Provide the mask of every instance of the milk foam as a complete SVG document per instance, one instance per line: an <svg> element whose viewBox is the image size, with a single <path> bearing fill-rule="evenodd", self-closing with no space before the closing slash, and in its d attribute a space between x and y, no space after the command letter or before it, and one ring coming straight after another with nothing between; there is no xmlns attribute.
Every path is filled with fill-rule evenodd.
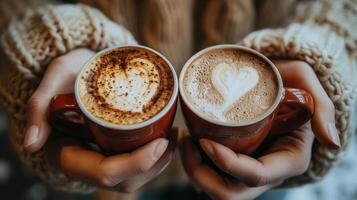
<svg viewBox="0 0 357 200"><path fill-rule="evenodd" d="M271 106L275 99L278 89L274 73L266 63L255 56L236 50L230 49L228 50L213 50L196 59L187 69L184 75L184 91L190 102L199 112L213 119L225 122L230 121L241 121L253 119L262 114Z"/></svg>
<svg viewBox="0 0 357 200"><path fill-rule="evenodd" d="M220 93L224 100L223 104L219 107L222 109L218 112L223 115L232 105L253 88L255 87L258 82L259 78L258 72L254 68L248 67L243 67L238 69L234 66L230 65L226 63L220 63L214 67L211 73L211 79L212 83L216 90Z"/></svg>
<svg viewBox="0 0 357 200"><path fill-rule="evenodd" d="M107 53L95 59L82 75L79 86L79 91L81 99L87 109L96 117L109 122L122 125L139 123L152 117L164 108L170 99L173 91L173 75L167 63L160 57L150 52L143 49L137 50L129 49L119 50Z"/></svg>
<svg viewBox="0 0 357 200"><path fill-rule="evenodd" d="M135 112L143 113L144 106L149 103L152 98L157 92L159 89L160 78L159 77L159 71L151 61L141 58L137 58L132 60L127 64L127 68L125 70L121 70L118 66L114 68L114 73L110 74L106 73L101 75L102 83L103 81L105 87L99 88L100 95L104 97L106 103L115 109L124 111Z"/></svg>

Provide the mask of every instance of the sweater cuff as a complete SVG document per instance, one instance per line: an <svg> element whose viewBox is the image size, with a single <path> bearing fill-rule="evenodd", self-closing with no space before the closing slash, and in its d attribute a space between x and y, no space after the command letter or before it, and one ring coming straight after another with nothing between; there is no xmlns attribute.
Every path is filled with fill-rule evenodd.
<svg viewBox="0 0 357 200"><path fill-rule="evenodd" d="M241 42L246 46L256 50L271 58L278 58L300 60L304 61L312 67L321 84L334 104L335 108L336 127L338 129L342 147L338 150L330 150L321 145L315 140L313 147L312 158L307 171L302 175L286 180L283 186L295 186L316 181L322 178L337 161L340 154L345 150L352 135L351 121L352 97L352 93L351 80L353 80L353 74L351 72L353 65L353 59L350 59L346 50L344 40L336 34L330 30L330 26L318 26L313 23L307 22L303 24L292 24L286 28L274 30L268 29L251 33Z"/></svg>
<svg viewBox="0 0 357 200"><path fill-rule="evenodd" d="M56 57L76 48L82 47L86 47L96 51L108 47L121 44L136 43L132 35L123 27L109 20L101 13L96 9L80 4L78 5L46 6L36 10L28 10L24 17L18 21L11 24L7 30L3 35L1 39L2 45L7 55L16 66L20 72L27 77L32 78L38 77L42 75L47 65Z"/></svg>
<svg viewBox="0 0 357 200"><path fill-rule="evenodd" d="M24 133L26 121L26 105L28 100L40 82L48 64L55 58L72 50L78 48L85 47L95 51L111 46L127 44L136 44L136 41L131 34L123 27L109 20L96 9L80 4L78 5L70 5L48 6L40 8L36 10L28 10L22 19L12 23L4 33L1 38L0 63L0 68L2 76L0 87L0 101L10 115L11 127L10 137L17 151L24 162L34 170L41 178L55 187L64 190L75 192L89 192L94 190L94 188L84 183L71 180L61 172L51 168L46 160L42 150L31 155L24 150L23 143Z"/></svg>

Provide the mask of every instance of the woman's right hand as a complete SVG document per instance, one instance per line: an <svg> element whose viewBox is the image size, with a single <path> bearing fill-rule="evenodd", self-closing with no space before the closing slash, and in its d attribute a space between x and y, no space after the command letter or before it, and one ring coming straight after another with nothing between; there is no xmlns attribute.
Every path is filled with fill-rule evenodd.
<svg viewBox="0 0 357 200"><path fill-rule="evenodd" d="M132 152L128 153L110 156L106 156L95 151L89 150L86 145L74 139L63 137L51 138L51 141L47 141L51 130L47 120L47 108L52 97L61 93L73 92L73 86L76 77L84 63L96 54L88 49L77 49L57 58L50 63L39 86L30 99L28 103L27 127L25 132L24 145L25 149L31 153L37 152L45 146L44 151L48 161L55 168L72 178L88 182L94 185L113 190L124 192L130 192L135 190L159 174L167 165L171 159L175 148L177 129L172 129L170 142L164 138L160 138L153 141Z"/></svg>
<svg viewBox="0 0 357 200"><path fill-rule="evenodd" d="M131 152L116 155L106 156L98 152L89 149L84 143L67 137L51 139L45 146L45 153L50 164L74 180L79 180L109 190L128 193L136 190L154 178L162 172L171 161L175 150L177 138L177 127L170 130L170 141L164 138L159 138Z"/></svg>

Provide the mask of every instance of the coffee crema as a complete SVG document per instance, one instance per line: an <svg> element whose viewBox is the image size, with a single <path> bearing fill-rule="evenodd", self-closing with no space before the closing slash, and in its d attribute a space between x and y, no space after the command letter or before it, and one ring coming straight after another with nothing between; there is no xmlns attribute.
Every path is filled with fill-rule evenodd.
<svg viewBox="0 0 357 200"><path fill-rule="evenodd" d="M241 122L254 119L266 112L273 105L278 93L278 85L276 76L274 72L267 62L251 53L234 49L215 49L207 52L195 59L187 68L184 75L182 84L185 95L190 104L196 108L201 114L218 121L225 122Z"/></svg>
<svg viewBox="0 0 357 200"><path fill-rule="evenodd" d="M134 47L126 47L112 50L101 55L88 64L85 70L81 75L79 85L79 90L80 98L87 110L96 117L107 122L119 125L131 125L143 122L153 117L161 111L170 100L173 93L174 85L174 77L167 62L161 57L146 49Z"/></svg>

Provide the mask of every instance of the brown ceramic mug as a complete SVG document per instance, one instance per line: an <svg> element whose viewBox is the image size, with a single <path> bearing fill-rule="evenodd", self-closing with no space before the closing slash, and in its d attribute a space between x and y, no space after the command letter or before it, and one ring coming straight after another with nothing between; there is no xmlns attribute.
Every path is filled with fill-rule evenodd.
<svg viewBox="0 0 357 200"><path fill-rule="evenodd" d="M202 50L190 58L185 64L181 72L179 79L180 100L182 109L186 124L191 134L195 140L202 138L207 138L222 144L230 148L236 152L250 154L255 151L269 134L284 134L297 128L310 120L314 110L314 105L312 96L307 92L301 89L289 88L284 87L281 76L276 66L266 57L260 53L252 49L237 45L217 45ZM234 122L221 122L208 117L198 111L195 107L191 105L183 90L183 79L186 71L193 61L202 55L212 50L218 49L235 49L249 53L262 59L271 67L276 77L278 84L278 93L271 107L264 113L256 118L242 123ZM292 108L287 111L283 108L285 106Z"/></svg>
<svg viewBox="0 0 357 200"><path fill-rule="evenodd" d="M103 50L98 53L84 65L80 72L77 76L74 88L74 93L64 94L60 94L52 98L48 112L48 118L49 122L54 129L59 132L79 139L97 143L106 153L121 153L131 151L157 138L170 136L168 134L173 122L176 110L178 89L178 80L174 69L171 63L160 53L148 47L137 45L131 45L129 46L121 46ZM109 123L98 118L88 111L82 102L79 93L79 79L86 68L94 59L103 54L119 48L141 48L149 51L162 58L168 65L173 76L174 85L172 95L165 107L157 114L151 118L143 122L131 125L120 125Z"/></svg>

